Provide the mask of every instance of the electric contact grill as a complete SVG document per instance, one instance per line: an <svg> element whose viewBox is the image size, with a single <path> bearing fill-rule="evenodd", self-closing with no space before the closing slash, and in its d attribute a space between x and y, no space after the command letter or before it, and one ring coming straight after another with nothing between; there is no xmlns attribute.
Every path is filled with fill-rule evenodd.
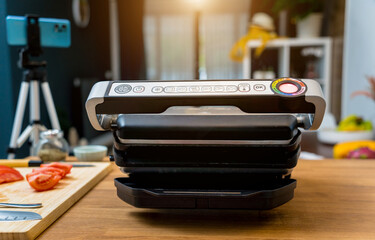
<svg viewBox="0 0 375 240"><path fill-rule="evenodd" d="M206 80L184 81L105 81L96 83L93 87L86 103L86 108L90 122L97 131L113 131L114 141L113 151L115 162L128 177L114 179L118 196L126 202L137 207L152 208L208 208L241 209L270 209L285 203L293 198L296 180L290 178L292 170L296 165L300 152L301 129L314 130L320 126L325 110L325 103L319 83L309 79L280 78L275 80Z"/></svg>

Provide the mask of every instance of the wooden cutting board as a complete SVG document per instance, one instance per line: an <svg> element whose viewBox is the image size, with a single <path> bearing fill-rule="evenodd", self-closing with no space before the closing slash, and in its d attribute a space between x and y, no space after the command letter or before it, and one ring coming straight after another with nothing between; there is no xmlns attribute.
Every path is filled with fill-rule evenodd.
<svg viewBox="0 0 375 240"><path fill-rule="evenodd" d="M32 189L26 180L3 184L0 185L0 202L21 203L42 203L43 207L36 209L0 208L0 210L25 211L32 211L39 214L44 218L41 220L36 220L12 222L0 222L0 239L4 240L19 239L34 239L83 196L107 175L112 169L112 163L90 163L95 167L73 167L70 174L63 179L51 190L43 192L37 192ZM32 171L32 168L17 168L23 176Z"/></svg>

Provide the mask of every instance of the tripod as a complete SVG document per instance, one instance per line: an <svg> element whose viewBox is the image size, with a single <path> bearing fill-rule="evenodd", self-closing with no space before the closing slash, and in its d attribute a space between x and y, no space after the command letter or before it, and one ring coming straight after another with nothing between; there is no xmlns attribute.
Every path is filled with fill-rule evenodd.
<svg viewBox="0 0 375 240"><path fill-rule="evenodd" d="M38 17L34 16L27 16L27 33L28 45L20 51L20 56L18 64L19 68L24 69L22 81L17 104L16 110L8 152L8 159L13 159L15 156L15 151L24 144L24 143L30 136L31 149L34 149L37 142L38 142L40 132L46 130L46 127L40 122L40 100L39 87L41 87L49 116L51 122L52 128L60 130L60 125L58 119L49 85L47 81L46 66L47 65L46 61L34 61L30 60L29 56L37 57L41 55L42 51L40 45L40 37L38 21ZM30 123L20 135L20 131L22 126L25 109L29 90L30 90Z"/></svg>

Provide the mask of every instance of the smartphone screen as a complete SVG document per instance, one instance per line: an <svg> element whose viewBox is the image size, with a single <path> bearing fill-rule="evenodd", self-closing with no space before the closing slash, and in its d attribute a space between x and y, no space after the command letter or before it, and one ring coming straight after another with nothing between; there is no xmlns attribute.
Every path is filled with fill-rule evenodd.
<svg viewBox="0 0 375 240"><path fill-rule="evenodd" d="M58 47L65 48L69 47L71 43L70 26L70 21L65 19L43 18L39 18L40 35L41 47ZM9 45L27 45L27 18L23 16L7 16L6 19L7 37L7 41Z"/></svg>

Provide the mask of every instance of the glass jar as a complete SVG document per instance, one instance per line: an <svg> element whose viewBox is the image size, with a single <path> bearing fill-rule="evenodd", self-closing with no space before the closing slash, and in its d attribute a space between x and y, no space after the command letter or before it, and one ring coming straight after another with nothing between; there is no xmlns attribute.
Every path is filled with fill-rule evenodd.
<svg viewBox="0 0 375 240"><path fill-rule="evenodd" d="M35 153L45 162L52 162L64 160L68 155L69 153L69 146L67 142L63 137L63 133L61 130L53 129L54 130L49 130L41 132L40 135L40 139L35 148Z"/></svg>

